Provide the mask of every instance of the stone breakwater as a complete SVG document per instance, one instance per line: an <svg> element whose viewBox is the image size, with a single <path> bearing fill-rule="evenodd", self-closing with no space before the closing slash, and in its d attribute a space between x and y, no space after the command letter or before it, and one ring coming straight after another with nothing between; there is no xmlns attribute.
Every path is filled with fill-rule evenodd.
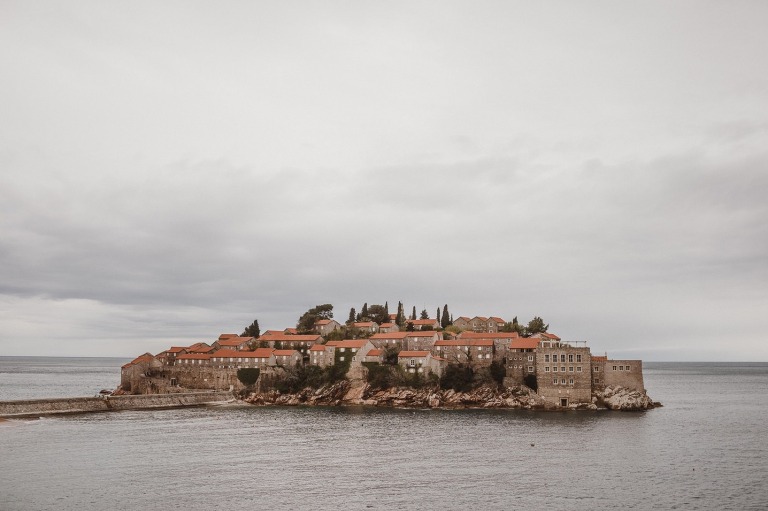
<svg viewBox="0 0 768 511"><path fill-rule="evenodd" d="M577 404L564 408L543 399L531 389L523 386L501 389L490 386L483 386L467 392L457 392L453 390L400 388L372 389L366 383L343 381L317 389L307 388L295 394L282 394L276 391L258 392L247 393L242 400L253 405L318 406L350 406L359 405L380 407L458 409L475 408L500 409L553 410L576 409L595 410L602 408L627 411L632 410L643 410L662 405L652 401L643 393L620 388L610 388L610 392L594 396L592 402Z"/></svg>
<svg viewBox="0 0 768 511"><path fill-rule="evenodd" d="M7 401L0 402L0 418L25 417L36 417L48 415L98 412L182 407L193 406L199 406L208 404L230 402L234 400L232 392L195 392L191 393L137 395L127 395L103 397L87 397Z"/></svg>

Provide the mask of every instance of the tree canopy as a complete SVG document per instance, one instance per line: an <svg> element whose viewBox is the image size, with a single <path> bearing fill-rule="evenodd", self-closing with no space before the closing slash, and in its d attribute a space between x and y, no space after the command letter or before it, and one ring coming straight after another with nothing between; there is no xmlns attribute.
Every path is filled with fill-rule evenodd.
<svg viewBox="0 0 768 511"><path fill-rule="evenodd" d="M260 329L259 324L256 318L250 325L246 327L244 331L241 335L241 337L251 337L258 338L260 335Z"/></svg>
<svg viewBox="0 0 768 511"><path fill-rule="evenodd" d="M318 305L310 309L300 317L297 323L297 330L299 334L311 333L314 329L315 322L322 319L333 319L333 304L321 304L323 305Z"/></svg>

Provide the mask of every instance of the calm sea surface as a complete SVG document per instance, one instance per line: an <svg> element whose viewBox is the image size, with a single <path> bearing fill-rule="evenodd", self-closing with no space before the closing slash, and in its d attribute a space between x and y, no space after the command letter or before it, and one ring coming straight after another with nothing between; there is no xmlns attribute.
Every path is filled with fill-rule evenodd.
<svg viewBox="0 0 768 511"><path fill-rule="evenodd" d="M768 501L768 364L646 363L646 385L651 396L666 407L641 413L599 412L421 411L347 408L262 408L232 405L205 408L81 415L37 420L14 420L0 423L0 510L330 509L525 510L665 509L766 510ZM75 359L0 357L0 400L38 397L88 395L117 386L122 359Z"/></svg>

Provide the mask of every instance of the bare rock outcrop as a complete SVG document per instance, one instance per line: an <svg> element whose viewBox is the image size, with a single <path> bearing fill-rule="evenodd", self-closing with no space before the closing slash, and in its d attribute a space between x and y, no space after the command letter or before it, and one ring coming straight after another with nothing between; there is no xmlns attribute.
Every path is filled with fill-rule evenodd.
<svg viewBox="0 0 768 511"><path fill-rule="evenodd" d="M618 386L609 386L600 391L596 391L593 395L593 402L598 406L602 404L604 407L612 410L631 411L636 411L645 410L661 406L661 404L652 400L645 392L626 388Z"/></svg>

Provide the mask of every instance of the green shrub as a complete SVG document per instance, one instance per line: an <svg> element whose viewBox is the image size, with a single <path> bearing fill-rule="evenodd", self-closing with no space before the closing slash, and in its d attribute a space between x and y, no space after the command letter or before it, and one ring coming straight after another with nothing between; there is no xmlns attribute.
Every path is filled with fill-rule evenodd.
<svg viewBox="0 0 768 511"><path fill-rule="evenodd" d="M504 377L506 376L506 369L504 365L496 361L493 361L490 366L490 375L493 380L500 385L503 384Z"/></svg>
<svg viewBox="0 0 768 511"><path fill-rule="evenodd" d="M465 392L471 390L474 374L474 372L469 365L459 364L449 364L439 382L442 389L452 389L458 392Z"/></svg>
<svg viewBox="0 0 768 511"><path fill-rule="evenodd" d="M250 386L256 383L260 374L260 368L240 368L237 372L237 377L240 382L246 386Z"/></svg>

